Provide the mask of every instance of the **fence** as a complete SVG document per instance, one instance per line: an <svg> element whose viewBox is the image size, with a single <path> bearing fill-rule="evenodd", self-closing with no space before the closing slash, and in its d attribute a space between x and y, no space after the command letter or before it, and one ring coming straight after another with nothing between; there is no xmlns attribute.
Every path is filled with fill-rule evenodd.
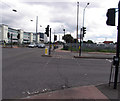
<svg viewBox="0 0 120 101"><path fill-rule="evenodd" d="M112 50L110 51L116 50L116 45L114 44L92 44L82 43L81 48L83 50L88 50L86 49L91 50ZM64 45L69 47L67 48L72 48L70 47L74 48L79 49L79 42L78 44L74 43L67 43Z"/></svg>

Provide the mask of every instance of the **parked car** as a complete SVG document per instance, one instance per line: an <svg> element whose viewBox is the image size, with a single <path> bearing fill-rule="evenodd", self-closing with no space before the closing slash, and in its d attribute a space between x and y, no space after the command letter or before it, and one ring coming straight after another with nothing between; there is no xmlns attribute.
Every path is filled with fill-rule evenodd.
<svg viewBox="0 0 120 101"><path fill-rule="evenodd" d="M39 48L45 48L45 44L41 43L36 46Z"/></svg>
<svg viewBox="0 0 120 101"><path fill-rule="evenodd" d="M32 43L27 46L30 48L35 48L36 46L36 44L34 43Z"/></svg>

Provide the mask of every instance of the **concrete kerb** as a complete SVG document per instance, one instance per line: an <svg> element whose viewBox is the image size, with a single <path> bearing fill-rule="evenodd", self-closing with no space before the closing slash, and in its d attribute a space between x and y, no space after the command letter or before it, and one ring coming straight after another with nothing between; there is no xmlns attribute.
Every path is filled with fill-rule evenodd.
<svg viewBox="0 0 120 101"><path fill-rule="evenodd" d="M92 57L80 56L74 56L74 58L82 58L95 59L112 59L112 57Z"/></svg>
<svg viewBox="0 0 120 101"><path fill-rule="evenodd" d="M76 86L76 87L70 87L71 88L59 89L59 90L48 91L49 92L39 93L39 94L35 94L35 95L27 96L28 97L22 98L22 99L43 99L44 98L44 99L51 99L51 98L55 98L55 99L62 99L65 98L65 99L67 98L68 99L71 98L70 96L73 96L72 98L75 98L75 99L77 98L81 95L79 95L81 93L82 96L84 94L85 95L85 94L88 94L89 95L89 93L88 93L89 91L86 90L81 92L81 89L80 92L78 93L78 90L79 88L83 89L83 88L90 87L92 91L93 90L92 92L90 93L95 94L94 97L92 96L90 98L93 97L92 99L94 99L94 97L96 97L95 95L96 95L96 93L100 94L101 95L102 94L102 96L100 98L101 99L103 97L103 100L104 98L108 98L106 100L111 101L111 99L117 99L117 94L115 89L113 89L111 87L110 88L108 83L104 84L105 83L97 84L97 85L88 85L88 86ZM96 90L94 91L92 88L93 87L95 88L96 87L97 88L97 93ZM75 92L75 94L69 91L72 91L73 90ZM50 95L54 95L54 97L50 97ZM82 99L87 99L83 97L83 98L81 97ZM76 96L76 94L78 95L77 97L73 97ZM67 94L63 96L63 94ZM69 96L69 97L66 97L66 96ZM62 96L59 95L61 94ZM86 93L84 93L85 91ZM97 95L98 97L99 95ZM61 98L63 96L63 98ZM76 91L77 91L77 94ZM73 94L73 95L70 95ZM68 91L66 92L66 91ZM56 95L56 94L58 94ZM99 93L98 92L99 92ZM99 97L98 98L99 98Z"/></svg>
<svg viewBox="0 0 120 101"><path fill-rule="evenodd" d="M42 55L40 56L47 57L53 57L50 55Z"/></svg>
<svg viewBox="0 0 120 101"><path fill-rule="evenodd" d="M89 98L94 99L104 99L109 100L106 96L93 85L88 85L90 86L83 86L68 88L60 90L58 90L50 92L42 93L37 95L29 96L25 98L22 99L72 99L70 98L75 99L91 99ZM65 94L67 95L64 95Z"/></svg>
<svg viewBox="0 0 120 101"><path fill-rule="evenodd" d="M86 58L91 59L113 59L113 57L109 57L105 56L107 57L103 56L104 57L98 56L73 56L73 58L84 58L88 59ZM61 48L59 48L54 51L56 52L67 52L71 53L69 52L74 53L79 53L77 52L71 51L73 52L66 50L61 50ZM86 52L89 54L97 54L102 53L100 52ZM108 55L112 53L106 53L102 52L103 54Z"/></svg>

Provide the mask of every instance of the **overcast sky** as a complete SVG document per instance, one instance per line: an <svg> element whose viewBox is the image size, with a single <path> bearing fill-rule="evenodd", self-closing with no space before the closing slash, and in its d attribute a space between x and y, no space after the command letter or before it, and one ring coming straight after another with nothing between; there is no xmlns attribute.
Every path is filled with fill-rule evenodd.
<svg viewBox="0 0 120 101"><path fill-rule="evenodd" d="M0 3L0 10L1 20L0 24L5 24L12 28L22 29L23 30L27 32L35 32L36 28L36 16L38 16L38 31L41 32L45 32L45 29L47 25L51 25L50 26L52 29L52 34L56 34L61 37L60 38L61 40L63 33L63 28L67 29L66 30L66 34L70 34L75 38L76 38L76 34L77 14L77 2L79 2L80 3L79 8L79 34L80 32L80 27L82 26L83 20L83 10L88 2L91 4L86 8L85 15L85 22L84 24L87 29L86 34L84 38L84 40L92 40L95 42L102 42L106 40L107 41L112 41L116 42L117 36L117 24L116 22L116 26L107 26L106 23L107 16L106 18L107 9L112 8L118 8L118 4L119 0L58 0L45 0L42 2L43 0L2 0ZM14 9L18 11L17 12L13 12L12 10ZM29 21L32 20L34 21ZM39 26L41 25L42 27ZM59 36L58 39L59 41Z"/></svg>

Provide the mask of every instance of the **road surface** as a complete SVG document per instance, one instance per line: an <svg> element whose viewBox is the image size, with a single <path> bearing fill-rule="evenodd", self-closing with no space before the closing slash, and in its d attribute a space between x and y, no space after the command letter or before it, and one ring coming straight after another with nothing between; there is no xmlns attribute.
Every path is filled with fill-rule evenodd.
<svg viewBox="0 0 120 101"><path fill-rule="evenodd" d="M40 56L44 53L44 49L32 48L4 48L2 52L3 56L2 60L2 71L3 75L2 79L3 83L2 87L3 89L3 99L18 98L22 98L28 96L32 94L44 92L61 89L69 87L83 86L90 85L97 85L103 83L108 83L110 71L110 61L109 61L105 59L85 59L73 58L73 57L70 52L58 52L52 53L53 57L44 57Z"/></svg>

